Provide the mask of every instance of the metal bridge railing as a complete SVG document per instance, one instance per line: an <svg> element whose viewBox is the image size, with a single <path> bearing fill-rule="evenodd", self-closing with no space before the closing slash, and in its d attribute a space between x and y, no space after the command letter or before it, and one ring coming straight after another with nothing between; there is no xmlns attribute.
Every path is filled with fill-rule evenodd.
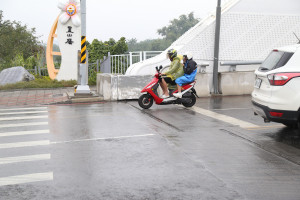
<svg viewBox="0 0 300 200"><path fill-rule="evenodd" d="M140 61L141 57L145 60L144 58L148 59L157 55L162 52L155 51L151 51L153 52L131 52L132 54L130 58L130 54L118 55L112 55L108 54L108 56L98 60L94 63L89 63L88 68L88 72L89 76L94 72L98 73L99 72L106 73L121 74L125 74L125 73L127 69L130 65L130 60L132 60L133 64ZM229 71L233 72L236 71L236 66L241 65L258 65L262 63L264 61L223 61L225 62L220 62L220 66L230 66ZM42 68L38 66L35 66L34 69L26 69L31 73L33 73L42 76L48 76L48 69L46 68ZM206 69L209 65L209 63L204 62L199 64L198 65L198 73L206 73Z"/></svg>
<svg viewBox="0 0 300 200"><path fill-rule="evenodd" d="M262 64L263 61L222 61L224 62L220 62L220 66L230 66L229 71L232 72L236 71L236 67L239 65L257 65ZM206 73L207 69L206 69L209 65L209 63L201 63L197 65L201 67L200 68L199 73Z"/></svg>
<svg viewBox="0 0 300 200"><path fill-rule="evenodd" d="M110 73L115 74L125 74L126 71L129 67L131 65L138 62L148 59L157 55L161 53L163 51L139 51L137 52L129 52L128 54L114 55L110 55L110 52L108 52L108 56L104 56L104 58L100 60L98 60L94 63L89 63L89 75L94 72Z"/></svg>
<svg viewBox="0 0 300 200"><path fill-rule="evenodd" d="M234 72L232 71L236 71L236 66L239 65L257 65L262 64L263 61L223 61L225 62L220 62L220 66L230 66L229 71Z"/></svg>
<svg viewBox="0 0 300 200"><path fill-rule="evenodd" d="M116 55L111 55L111 73L116 74L125 74L125 73L129 66L130 66L135 63L145 60L160 54L163 51L139 51L137 52L129 52L128 54Z"/></svg>

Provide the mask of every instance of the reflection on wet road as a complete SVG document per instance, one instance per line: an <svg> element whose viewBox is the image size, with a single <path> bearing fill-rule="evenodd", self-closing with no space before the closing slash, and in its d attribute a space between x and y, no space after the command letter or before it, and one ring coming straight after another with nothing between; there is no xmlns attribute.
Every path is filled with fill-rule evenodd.
<svg viewBox="0 0 300 200"><path fill-rule="evenodd" d="M189 109L177 105L155 106L148 110L141 110L136 101L122 102L109 102L81 105L57 105L46 108L37 108L13 110L0 109L0 125L0 155L0 199L141 199L300 199L300 140L299 131L274 123L265 124L262 119L253 115L249 96L198 99L195 108Z"/></svg>
<svg viewBox="0 0 300 200"><path fill-rule="evenodd" d="M300 149L300 133L298 129L296 129L285 127L281 127L283 128L278 129L275 131L270 131L263 133L264 135L269 137L273 139L278 142L284 143L286 144L297 148Z"/></svg>

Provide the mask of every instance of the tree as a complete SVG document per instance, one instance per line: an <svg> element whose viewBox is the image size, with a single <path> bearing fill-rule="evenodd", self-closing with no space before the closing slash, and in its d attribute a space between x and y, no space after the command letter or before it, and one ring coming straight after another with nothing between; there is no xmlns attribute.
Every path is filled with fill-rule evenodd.
<svg viewBox="0 0 300 200"><path fill-rule="evenodd" d="M196 25L199 21L199 20L194 17L194 13L192 11L190 14L186 15L182 15L178 18L180 19L174 19L170 21L170 25L163 27L162 28L157 30L158 34L164 37L164 39L168 40L172 42L173 42L177 39L192 27Z"/></svg>
<svg viewBox="0 0 300 200"><path fill-rule="evenodd" d="M174 19L170 21L170 25L163 27L162 28L157 30L158 34L164 37L162 38L164 39L153 39L151 40L149 39L139 42L134 38L135 39L131 39L127 42L129 50L130 51L162 51L166 49L176 40L187 31L198 23L199 21L197 18L196 20L192 11L191 13L187 15L183 15L179 16L179 19Z"/></svg>
<svg viewBox="0 0 300 200"><path fill-rule="evenodd" d="M3 13L0 9L0 70L5 68L12 67L14 63L24 60L24 64L29 58L28 63L35 64L32 60L32 56L36 57L39 52L43 52L43 48L38 41L38 37L35 34L35 28L29 29L25 24L24 26L19 22L7 20L3 20ZM22 59L19 57L23 57Z"/></svg>
<svg viewBox="0 0 300 200"><path fill-rule="evenodd" d="M140 42L137 42L136 38L129 40L127 43L128 47L128 51L162 51L166 49L166 48L170 46L171 42L168 41L164 39L151 39L153 40L148 39Z"/></svg>
<svg viewBox="0 0 300 200"><path fill-rule="evenodd" d="M128 46L127 46L125 37L121 37L119 41L117 41L117 43L112 46L112 51L113 55L122 54L128 51Z"/></svg>
<svg viewBox="0 0 300 200"><path fill-rule="evenodd" d="M117 42L115 40L111 38L107 41L103 42L96 39L93 40L92 43L87 45L87 47L89 55L89 62L92 63L96 62L97 59L103 59L104 56L108 56L107 55L109 51L112 55L121 54L123 54L128 51L128 48L125 37L121 37Z"/></svg>

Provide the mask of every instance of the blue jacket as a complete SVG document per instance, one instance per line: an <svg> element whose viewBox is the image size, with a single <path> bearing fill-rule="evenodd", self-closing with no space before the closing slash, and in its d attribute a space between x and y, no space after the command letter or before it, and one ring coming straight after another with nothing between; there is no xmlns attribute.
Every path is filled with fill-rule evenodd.
<svg viewBox="0 0 300 200"><path fill-rule="evenodd" d="M186 74L186 73L182 76L176 79L175 82L179 85L181 86L187 83L193 82L197 73L197 68L190 74ZM187 68L188 64L188 60L186 63L185 61L184 68Z"/></svg>

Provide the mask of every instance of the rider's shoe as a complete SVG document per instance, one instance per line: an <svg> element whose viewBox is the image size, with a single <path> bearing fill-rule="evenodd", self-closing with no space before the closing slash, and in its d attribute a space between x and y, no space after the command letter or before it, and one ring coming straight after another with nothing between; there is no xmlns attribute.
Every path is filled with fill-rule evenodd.
<svg viewBox="0 0 300 200"><path fill-rule="evenodd" d="M169 98L169 96L163 95L162 96L163 99Z"/></svg>
<svg viewBox="0 0 300 200"><path fill-rule="evenodd" d="M174 93L173 96L178 98L182 98L182 93L180 92L178 93Z"/></svg>

